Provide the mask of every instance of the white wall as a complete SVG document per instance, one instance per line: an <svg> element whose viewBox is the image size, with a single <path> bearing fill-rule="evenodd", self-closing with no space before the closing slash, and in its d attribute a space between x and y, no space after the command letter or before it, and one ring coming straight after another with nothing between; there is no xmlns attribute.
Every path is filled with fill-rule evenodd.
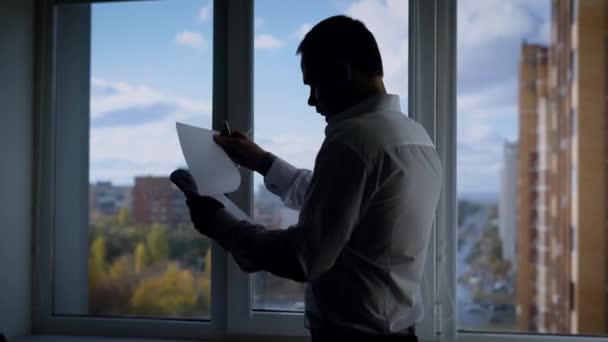
<svg viewBox="0 0 608 342"><path fill-rule="evenodd" d="M9 338L29 333L31 324L31 247L32 227L31 211L33 136L32 138L33 124L33 49L34 15L33 0L1 0L0 5L0 332Z"/></svg>

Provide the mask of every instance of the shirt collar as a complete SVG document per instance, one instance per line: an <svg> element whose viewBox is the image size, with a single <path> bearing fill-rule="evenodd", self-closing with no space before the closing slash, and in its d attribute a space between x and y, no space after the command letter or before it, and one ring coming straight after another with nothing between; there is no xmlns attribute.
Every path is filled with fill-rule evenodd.
<svg viewBox="0 0 608 342"><path fill-rule="evenodd" d="M327 124L325 131L327 137L335 126L346 119L362 115L368 113L382 111L396 111L401 112L399 97L398 95L388 94L383 94L370 97L344 111L326 118Z"/></svg>

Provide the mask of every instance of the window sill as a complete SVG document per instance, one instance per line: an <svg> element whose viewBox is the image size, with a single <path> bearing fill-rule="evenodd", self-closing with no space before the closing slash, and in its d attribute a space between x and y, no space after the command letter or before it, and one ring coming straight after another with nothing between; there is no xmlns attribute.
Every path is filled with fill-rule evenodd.
<svg viewBox="0 0 608 342"><path fill-rule="evenodd" d="M537 342L556 341L571 342L584 340L589 342L602 341L607 341L603 337L587 337L583 338L575 336L558 336L552 335L548 336L488 334L478 333L460 333L459 338L454 342L486 342L490 341L497 342ZM15 338L10 340L10 342L110 342L190 342L196 342L189 340L148 339L144 338L124 338L104 337L82 336L44 335L33 335ZM310 338L304 337L293 337L288 339L284 337L277 336L273 337L255 336L233 336L226 338L226 341L241 342L252 342L263 341L272 342L276 341L301 342L308 342ZM419 340L422 342L431 342L427 340Z"/></svg>
<svg viewBox="0 0 608 342"><path fill-rule="evenodd" d="M179 340L159 339L137 338L126 338L106 337L84 336L46 335L29 335L8 340L11 342L111 342L192 342L204 342L200 340L195 341L191 340ZM309 342L309 337L295 337L287 338L283 336L274 336L270 337L266 336L244 336L234 335L226 338L225 341L238 342L288 342Z"/></svg>
<svg viewBox="0 0 608 342"><path fill-rule="evenodd" d="M110 342L108 341L117 342L144 342L142 341L151 342L190 342L186 340L178 340L156 339L132 338L122 338L104 337L82 336L74 336L52 335L32 335L30 336L25 336L12 339L8 340L11 342Z"/></svg>

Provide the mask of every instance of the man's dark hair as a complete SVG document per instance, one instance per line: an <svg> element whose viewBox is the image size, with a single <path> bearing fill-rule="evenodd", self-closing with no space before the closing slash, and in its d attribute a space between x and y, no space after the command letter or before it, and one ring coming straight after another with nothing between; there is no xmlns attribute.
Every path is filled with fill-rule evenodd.
<svg viewBox="0 0 608 342"><path fill-rule="evenodd" d="M339 15L325 19L313 27L305 36L299 45L297 51L313 68L322 66L326 62L344 62L370 76L383 76L383 69L381 56L378 47L377 43L373 35L362 22L343 15Z"/></svg>

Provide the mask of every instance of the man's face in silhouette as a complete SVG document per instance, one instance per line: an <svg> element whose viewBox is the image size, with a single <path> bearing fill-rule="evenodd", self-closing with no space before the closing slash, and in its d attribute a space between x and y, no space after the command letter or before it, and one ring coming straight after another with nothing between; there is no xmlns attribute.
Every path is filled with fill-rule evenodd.
<svg viewBox="0 0 608 342"><path fill-rule="evenodd" d="M319 114L327 117L347 109L350 103L349 99L352 86L348 74L349 74L347 66L343 64L335 63L322 65L310 62L302 55L301 66L304 84L310 86L310 91L308 99L308 105L314 107Z"/></svg>

